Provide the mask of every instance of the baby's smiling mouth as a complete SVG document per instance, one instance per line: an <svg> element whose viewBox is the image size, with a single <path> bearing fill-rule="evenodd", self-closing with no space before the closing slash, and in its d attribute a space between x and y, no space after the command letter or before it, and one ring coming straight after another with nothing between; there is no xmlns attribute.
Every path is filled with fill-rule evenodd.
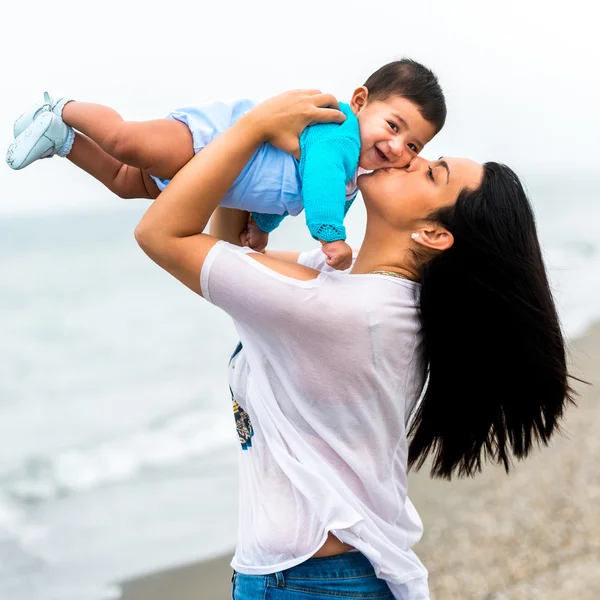
<svg viewBox="0 0 600 600"><path fill-rule="evenodd" d="M375 150L380 159L384 161L388 161L388 160L385 154L382 152L375 146Z"/></svg>

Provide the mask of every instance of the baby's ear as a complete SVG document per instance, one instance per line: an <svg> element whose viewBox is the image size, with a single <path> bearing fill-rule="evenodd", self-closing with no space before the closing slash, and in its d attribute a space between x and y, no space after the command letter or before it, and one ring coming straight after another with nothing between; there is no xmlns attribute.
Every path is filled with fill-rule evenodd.
<svg viewBox="0 0 600 600"><path fill-rule="evenodd" d="M368 90L365 86L361 86L355 90L352 96L351 100L350 105L354 113L357 114L366 106L368 99Z"/></svg>

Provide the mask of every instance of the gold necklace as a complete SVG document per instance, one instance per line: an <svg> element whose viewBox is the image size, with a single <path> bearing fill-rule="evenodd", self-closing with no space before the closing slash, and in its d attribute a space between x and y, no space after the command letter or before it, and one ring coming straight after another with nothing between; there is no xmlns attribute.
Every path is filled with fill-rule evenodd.
<svg viewBox="0 0 600 600"><path fill-rule="evenodd" d="M409 280L409 278L402 274L397 272L386 270L375 270L368 273L370 274L374 274L385 275L400 278Z"/></svg>

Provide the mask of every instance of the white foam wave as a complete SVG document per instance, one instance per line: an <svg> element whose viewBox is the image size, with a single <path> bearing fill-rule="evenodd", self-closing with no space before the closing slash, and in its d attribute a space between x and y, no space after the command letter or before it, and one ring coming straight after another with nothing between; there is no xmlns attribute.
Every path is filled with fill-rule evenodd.
<svg viewBox="0 0 600 600"><path fill-rule="evenodd" d="M45 563L44 558L35 548L36 542L44 536L45 530L28 522L25 511L4 495L0 493L0 558L0 581L8 584L15 578L37 570Z"/></svg>
<svg viewBox="0 0 600 600"><path fill-rule="evenodd" d="M173 417L158 427L136 432L125 437L101 443L91 447L66 451L49 458L30 459L4 482L4 486L13 497L27 501L47 500L62 495L91 490L101 486L129 480L139 474L142 470L174 465L214 452L235 438L234 420L227 412L198 410Z"/></svg>

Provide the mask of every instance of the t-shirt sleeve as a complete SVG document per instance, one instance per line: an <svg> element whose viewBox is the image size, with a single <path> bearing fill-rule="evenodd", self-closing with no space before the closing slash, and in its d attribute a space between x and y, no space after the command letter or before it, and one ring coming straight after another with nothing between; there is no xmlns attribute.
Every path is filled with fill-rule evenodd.
<svg viewBox="0 0 600 600"><path fill-rule="evenodd" d="M269 214L256 212L252 212L252 216L256 224L262 232L270 233L276 229L281 223L288 214L287 211L281 215L273 214Z"/></svg>
<svg viewBox="0 0 600 600"><path fill-rule="evenodd" d="M260 331L263 338L267 331L276 331L280 333L296 331L299 323L310 323L316 327L325 319L319 313L324 301L320 292L321 284L320 277L307 281L303 281L288 277L276 272L248 255L254 251L247 248L243 248L221 241L212 248L204 263L201 274L201 288L204 298L229 314L236 322L256 331Z"/></svg>

